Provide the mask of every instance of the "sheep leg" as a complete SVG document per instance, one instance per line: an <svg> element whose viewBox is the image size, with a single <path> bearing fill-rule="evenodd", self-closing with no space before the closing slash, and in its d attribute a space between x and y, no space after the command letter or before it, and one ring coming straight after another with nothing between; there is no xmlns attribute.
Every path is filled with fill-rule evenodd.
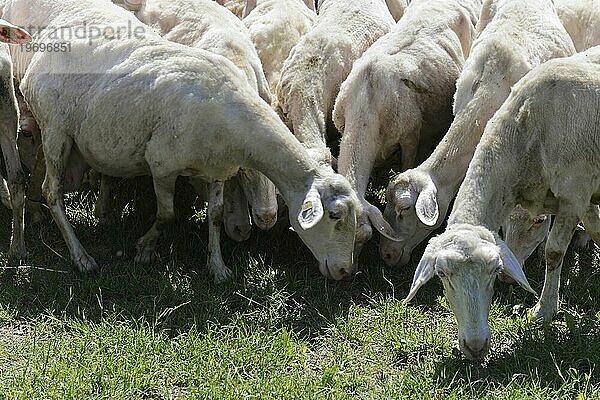
<svg viewBox="0 0 600 400"><path fill-rule="evenodd" d="M67 218L65 211L63 195L63 176L66 168L66 164L73 144L72 139L59 133L53 134L53 132L47 131L44 137L44 151L46 163L46 173L42 188L44 194L53 219L58 226L65 241L70 251L72 260L81 272L85 272L94 270L98 268L97 264L93 258L89 255L79 241L74 231Z"/></svg>
<svg viewBox="0 0 600 400"><path fill-rule="evenodd" d="M156 250L156 245L161 233L165 226L175 218L173 197L174 199L175 186L177 175L172 175L164 177L159 177L153 174L153 180L157 203L157 210L155 222L149 230L138 241L136 247L137 253L134 262L142 264L150 264L158 259L158 254Z"/></svg>
<svg viewBox="0 0 600 400"><path fill-rule="evenodd" d="M600 246L600 207L597 205L591 205L588 209L583 219L584 226L586 231L597 245Z"/></svg>
<svg viewBox="0 0 600 400"><path fill-rule="evenodd" d="M12 226L12 234L8 256L10 262L17 262L21 259L26 259L28 255L25 244L24 233L25 186L25 180L17 147L16 138L11 135L0 135L0 144L4 157L8 179L8 186L10 193L10 199L13 217Z"/></svg>
<svg viewBox="0 0 600 400"><path fill-rule="evenodd" d="M548 237L545 248L546 268L545 280L541 295L536 305L532 310L532 315L535 319L539 318L547 322L551 320L558 308L560 280L560 275L564 256L566 252L575 230L579 222L579 217L567 214L559 213L556 217Z"/></svg>
<svg viewBox="0 0 600 400"><path fill-rule="evenodd" d="M44 153L40 147L37 153L35 165L31 175L30 181L26 191L27 201L26 211L29 219L29 223L33 225L42 221L45 219L44 213L42 207L42 186L46 172Z"/></svg>
<svg viewBox="0 0 600 400"><path fill-rule="evenodd" d="M224 182L215 182L210 184L208 208L209 232L209 241L207 263L209 271L213 276L215 283L221 283L228 280L232 274L232 270L228 269L223 261L220 244L220 235L221 225L223 221L223 196Z"/></svg>
<svg viewBox="0 0 600 400"><path fill-rule="evenodd" d="M99 225L108 225L113 208L112 183L112 178L106 175L101 175L100 182L99 195L95 205L94 214L99 220Z"/></svg>

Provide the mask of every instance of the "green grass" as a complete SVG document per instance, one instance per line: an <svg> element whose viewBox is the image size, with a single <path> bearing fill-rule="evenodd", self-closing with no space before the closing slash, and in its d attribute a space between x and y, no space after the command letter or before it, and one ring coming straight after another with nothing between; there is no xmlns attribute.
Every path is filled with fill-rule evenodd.
<svg viewBox="0 0 600 400"><path fill-rule="evenodd" d="M600 398L600 259L598 249L578 254L570 251L563 273L562 310L551 325L545 326L526 321L525 311L536 300L520 288L498 283L492 311L493 349L483 365L466 361L456 350L456 326L437 279L425 286L411 306L402 306L415 267L387 268L379 261L376 242L369 244L361 256L362 271L350 282L330 283L322 279L311 255L294 233L283 226L269 232L255 232L248 243L223 242L225 260L234 271L232 283L214 286L205 269L207 226L185 219L174 225L161 239L161 262L153 267L134 266L132 262L136 238L149 226L134 211L108 228L97 228L90 212L93 195L72 196L70 209L80 240L103 267L97 274L82 275L72 270L65 245L52 221L29 229L30 266L11 268L0 262L0 399L373 399L432 398L437 399ZM532 287L540 291L544 274L539 259L526 265ZM1 253L8 248L9 212L0 210L0 225L4 227L0 245Z"/></svg>

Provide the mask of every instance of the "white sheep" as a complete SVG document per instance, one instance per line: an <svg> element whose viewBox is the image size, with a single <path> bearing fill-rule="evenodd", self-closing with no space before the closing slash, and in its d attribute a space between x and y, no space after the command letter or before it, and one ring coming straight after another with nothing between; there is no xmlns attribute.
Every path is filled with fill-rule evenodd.
<svg viewBox="0 0 600 400"><path fill-rule="evenodd" d="M437 143L452 121L452 101L457 80L472 43L481 4L480 0L467 1L451 0L413 0L402 18L389 33L379 39L354 64L351 72L341 87L333 113L333 120L339 131L343 132L338 161L339 172L347 178L356 191L363 205L364 215L359 217L357 236L357 251L371 236L371 224L387 238L394 240L396 236L377 208L366 201L365 196L371 171L377 159L387 158L397 146L401 147L401 170L414 166L419 147L429 149ZM430 153L420 155L421 161Z"/></svg>
<svg viewBox="0 0 600 400"><path fill-rule="evenodd" d="M407 301L411 299L419 288L435 274L441 277L449 301L459 324L459 344L464 354L471 358L483 358L490 347L490 333L487 319L493 293L493 282L500 271L504 272L529 291L533 292L517 259L496 232L514 206L519 204L533 215L543 212L556 215L545 246L546 276L542 293L533 311L535 317L550 320L558 308L558 293L562 261L577 225L581 220L594 240L600 241L600 142L600 128L597 123L597 116L600 111L600 46L568 58L551 60L534 69L515 85L509 97L487 125L457 196L445 233L431 240L417 269Z"/></svg>
<svg viewBox="0 0 600 400"><path fill-rule="evenodd" d="M388 9L384 0L326 0L319 5L319 13L312 29L300 39L299 43L293 48L285 62L276 91L276 109L292 129L294 134L305 146L309 148L317 160L328 163L332 162L330 150L326 147L326 125L331 119L331 114L339 88L350 72L353 62L379 38L385 34L393 27L395 22Z"/></svg>
<svg viewBox="0 0 600 400"><path fill-rule="evenodd" d="M299 42L300 38L308 32L313 24L316 17L313 0L263 0L255 1L249 0L246 9L247 15L243 20L250 33L251 39L255 46L272 93L275 93L276 87L280 77L284 62L293 47Z"/></svg>
<svg viewBox="0 0 600 400"><path fill-rule="evenodd" d="M4 19L0 19L0 57L0 84L2 96L0 96L0 144L7 174L7 182L0 175L0 193L3 204L12 209L12 232L9 249L7 256L10 262L17 262L28 257L25 243L24 232L25 184L25 176L23 172L17 146L17 133L19 125L19 115L13 75L13 65L7 43L25 45L33 39L27 31L10 23Z"/></svg>
<svg viewBox="0 0 600 400"><path fill-rule="evenodd" d="M559 18L572 39L577 52L582 52L594 46L600 45L600 3L596 0L554 0L554 2Z"/></svg>
<svg viewBox="0 0 600 400"><path fill-rule="evenodd" d="M258 170L275 182L288 206L291 224L316 257L322 274L334 279L342 279L351 269L356 217L360 205L348 182L329 167L318 165L289 131L274 112L228 59L212 53L167 41L152 32L130 13L106 0L83 2L79 0L15 0L4 7L4 17L14 19L15 24L45 27L36 35L33 43L50 43L60 33L76 29L87 31L86 38L73 37L70 41L70 52L37 52L21 59L21 90L41 128L46 171L43 189L49 208L67 243L74 262L81 271L94 270L97 265L80 243L66 217L62 194L63 176L68 160L76 153L96 171L111 176L152 175L157 199L157 218L152 227L137 243L137 260L146 261L154 257L161 230L173 217L173 194L176 177L182 175L222 182L237 173L240 167ZM228 273L217 245L218 253L209 252L208 265L215 277ZM222 183L211 187L210 214L222 213ZM211 236L208 240L218 243L219 238Z"/></svg>
<svg viewBox="0 0 600 400"><path fill-rule="evenodd" d="M551 0L485 0L477 28L481 32L474 44L457 83L454 106L455 118L445 136L429 158L417 167L401 173L391 180L386 193L387 203L384 216L401 238L399 243L382 238L379 252L388 265L409 263L412 250L444 222L450 204L459 188L486 123L509 95L511 87L532 68L552 58L572 55L575 50L568 34L558 19Z"/></svg>

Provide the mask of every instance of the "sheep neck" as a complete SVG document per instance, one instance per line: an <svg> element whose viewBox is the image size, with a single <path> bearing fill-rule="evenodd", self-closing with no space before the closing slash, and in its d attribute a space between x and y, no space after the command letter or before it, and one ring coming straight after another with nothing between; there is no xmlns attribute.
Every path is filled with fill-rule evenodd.
<svg viewBox="0 0 600 400"><path fill-rule="evenodd" d="M252 125L247 128L253 132L253 140L243 143L243 149L245 162L243 166L258 170L268 177L280 191L287 204L297 194L305 195L311 183L318 174L318 163L310 158L305 148L289 131L276 114L266 109L259 111L261 107L257 106L254 111L259 114L247 121ZM268 107L264 102L264 108Z"/></svg>
<svg viewBox="0 0 600 400"><path fill-rule="evenodd" d="M345 132L340 147L340 152L338 162L338 170L341 175L345 176L350 183L351 187L355 189L360 200L364 200L368 185L370 176L380 145L376 143L377 139L375 134L368 134L355 127L357 121L349 121L346 127ZM372 120L369 125L373 125Z"/></svg>
<svg viewBox="0 0 600 400"><path fill-rule="evenodd" d="M450 201L456 195L468 169L476 148L481 138L487 123L507 97L492 93L484 88L479 90L463 110L459 111L445 136L429 158L423 163L422 168L428 171L438 189Z"/></svg>
<svg viewBox="0 0 600 400"><path fill-rule="evenodd" d="M514 132L506 128L502 129L500 125L507 125L496 119L496 123L489 127L480 143L456 198L453 209L447 224L468 224L485 227L495 233L500 227L507 213L515 204L511 191L511 183L516 182L519 149L510 144L520 142L514 138Z"/></svg>

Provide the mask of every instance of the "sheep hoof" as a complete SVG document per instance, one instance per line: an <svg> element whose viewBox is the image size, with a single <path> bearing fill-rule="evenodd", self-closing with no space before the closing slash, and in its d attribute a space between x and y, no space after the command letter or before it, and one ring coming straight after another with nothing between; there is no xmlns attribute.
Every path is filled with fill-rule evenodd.
<svg viewBox="0 0 600 400"><path fill-rule="evenodd" d="M135 264L148 265L152 264L160 258L157 252L154 247L144 247L142 248L138 248L138 251L134 259Z"/></svg>
<svg viewBox="0 0 600 400"><path fill-rule="evenodd" d="M225 265L221 264L222 265L212 265L210 266L210 270L213 276L215 284L219 284L224 283L230 280L232 275L232 271L227 267Z"/></svg>
<svg viewBox="0 0 600 400"><path fill-rule="evenodd" d="M531 319L540 321L546 323L551 322L552 319L556 312L556 307L544 305L537 303L536 306L530 309L530 313Z"/></svg>
<svg viewBox="0 0 600 400"><path fill-rule="evenodd" d="M85 273L94 271L98 269L98 266L94 259L85 252L84 252L75 260L75 264L80 272Z"/></svg>
<svg viewBox="0 0 600 400"><path fill-rule="evenodd" d="M9 265L18 265L21 260L25 261L29 258L29 254L24 244L19 244L15 245L11 245L11 246L7 254L8 261Z"/></svg>

